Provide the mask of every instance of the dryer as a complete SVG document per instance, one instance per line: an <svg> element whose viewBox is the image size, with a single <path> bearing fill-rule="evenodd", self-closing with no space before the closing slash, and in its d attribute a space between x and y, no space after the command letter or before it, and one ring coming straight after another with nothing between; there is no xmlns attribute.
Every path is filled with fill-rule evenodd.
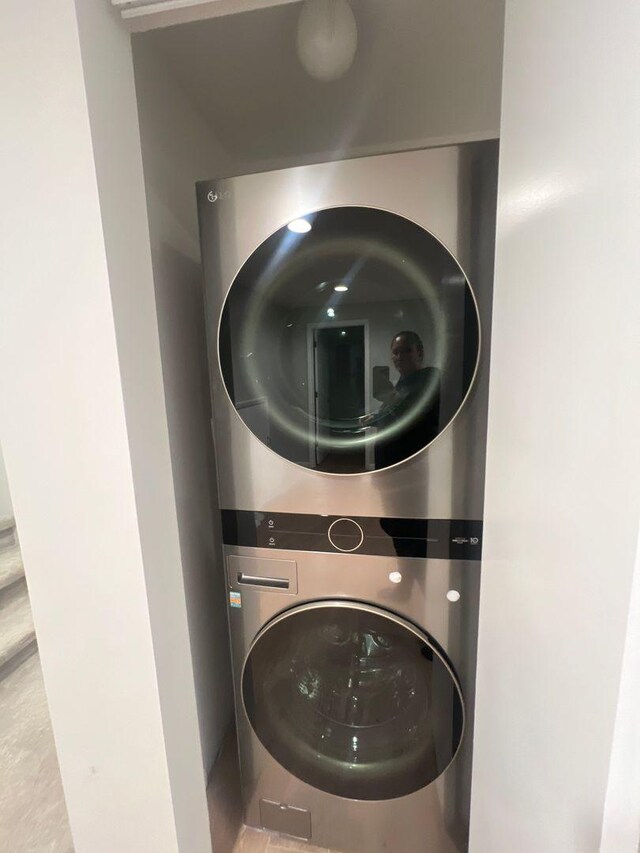
<svg viewBox="0 0 640 853"><path fill-rule="evenodd" d="M497 143L484 142L308 166L201 183L197 187L205 281L217 470L222 520L239 741L246 823L356 853L465 850L468 824L488 381L488 354L495 219Z"/></svg>

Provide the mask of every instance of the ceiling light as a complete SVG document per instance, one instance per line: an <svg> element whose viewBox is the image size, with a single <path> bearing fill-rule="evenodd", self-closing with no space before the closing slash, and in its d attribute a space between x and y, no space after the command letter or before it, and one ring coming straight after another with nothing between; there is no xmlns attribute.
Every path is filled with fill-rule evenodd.
<svg viewBox="0 0 640 853"><path fill-rule="evenodd" d="M356 52L358 35L354 14L347 0L306 0L302 7L298 22L297 37L297 48L300 61L311 77L324 82L334 81L343 76L352 64Z"/></svg>
<svg viewBox="0 0 640 853"><path fill-rule="evenodd" d="M345 292L349 289L347 285L343 284L339 284L334 287L335 292Z"/></svg>
<svg viewBox="0 0 640 853"><path fill-rule="evenodd" d="M328 317L333 318L335 317L335 309L330 307L330 308L327 309L327 313L326 311Z"/></svg>
<svg viewBox="0 0 640 853"><path fill-rule="evenodd" d="M305 219L300 218L292 221L287 226L290 231L301 234L308 233L311 229L311 223Z"/></svg>

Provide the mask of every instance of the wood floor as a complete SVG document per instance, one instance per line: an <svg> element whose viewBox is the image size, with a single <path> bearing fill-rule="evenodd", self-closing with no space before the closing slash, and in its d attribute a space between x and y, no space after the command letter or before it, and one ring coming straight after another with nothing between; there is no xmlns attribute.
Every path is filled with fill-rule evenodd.
<svg viewBox="0 0 640 853"><path fill-rule="evenodd" d="M73 847L40 664L39 655L35 654L24 661L0 681L0 852L8 853L73 853Z"/></svg>
<svg viewBox="0 0 640 853"><path fill-rule="evenodd" d="M331 851L326 848L318 847L308 843L257 830L247 827L242 827L232 853L337 853L337 851Z"/></svg>

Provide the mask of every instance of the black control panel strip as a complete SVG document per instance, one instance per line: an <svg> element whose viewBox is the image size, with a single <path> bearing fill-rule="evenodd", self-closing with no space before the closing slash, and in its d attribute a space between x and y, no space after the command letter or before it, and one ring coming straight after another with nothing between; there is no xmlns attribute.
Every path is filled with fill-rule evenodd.
<svg viewBox="0 0 640 853"><path fill-rule="evenodd" d="M228 545L334 553L352 553L370 555L472 560L480 560L482 547L482 520L423 519L329 516L305 514L271 513L236 510L222 510L223 542Z"/></svg>

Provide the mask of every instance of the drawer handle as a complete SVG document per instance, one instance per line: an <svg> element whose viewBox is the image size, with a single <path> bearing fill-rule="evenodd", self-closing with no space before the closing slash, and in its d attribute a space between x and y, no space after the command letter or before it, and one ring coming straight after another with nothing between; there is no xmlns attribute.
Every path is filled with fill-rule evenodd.
<svg viewBox="0 0 640 853"><path fill-rule="evenodd" d="M237 580L238 584L248 585L261 587L283 589L289 589L289 580L285 578L266 577L250 575L241 572L237 574Z"/></svg>

